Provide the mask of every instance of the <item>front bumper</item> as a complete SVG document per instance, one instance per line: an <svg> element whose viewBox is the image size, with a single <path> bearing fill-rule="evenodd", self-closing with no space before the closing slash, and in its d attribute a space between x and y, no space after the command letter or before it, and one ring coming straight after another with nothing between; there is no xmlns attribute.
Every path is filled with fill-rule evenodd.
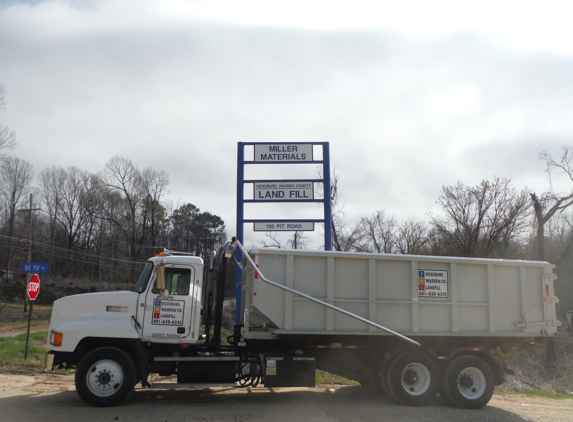
<svg viewBox="0 0 573 422"><path fill-rule="evenodd" d="M47 371L52 371L54 368L55 353L47 352L45 355L45 368L43 368Z"/></svg>

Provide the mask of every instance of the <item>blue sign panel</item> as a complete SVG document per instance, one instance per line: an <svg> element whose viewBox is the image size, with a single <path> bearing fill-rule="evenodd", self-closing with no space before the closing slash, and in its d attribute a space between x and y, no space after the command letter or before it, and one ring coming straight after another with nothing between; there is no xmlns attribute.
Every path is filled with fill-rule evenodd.
<svg viewBox="0 0 573 422"><path fill-rule="evenodd" d="M48 264L46 263L34 263L26 262L22 264L22 268L21 272L24 274L30 273L41 274L46 274L48 271Z"/></svg>

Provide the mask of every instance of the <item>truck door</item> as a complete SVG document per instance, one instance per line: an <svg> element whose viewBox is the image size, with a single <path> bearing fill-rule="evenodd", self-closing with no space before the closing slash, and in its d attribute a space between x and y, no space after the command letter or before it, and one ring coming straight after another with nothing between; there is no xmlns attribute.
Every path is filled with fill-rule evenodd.
<svg viewBox="0 0 573 422"><path fill-rule="evenodd" d="M151 341L163 339L186 339L191 333L191 324L196 302L193 298L195 284L193 282L195 276L193 267L164 266L166 267L157 267L156 275L153 285L147 291L145 302L145 312L143 320L143 336Z"/></svg>

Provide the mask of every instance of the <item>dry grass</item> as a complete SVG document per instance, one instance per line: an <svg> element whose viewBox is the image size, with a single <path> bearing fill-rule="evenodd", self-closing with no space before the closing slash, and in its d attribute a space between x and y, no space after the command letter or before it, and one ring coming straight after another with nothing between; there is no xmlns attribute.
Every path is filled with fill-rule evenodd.
<svg viewBox="0 0 573 422"><path fill-rule="evenodd" d="M516 375L506 375L506 382L497 389L501 391L525 392L533 390L538 390L556 393L573 394L573 338L564 332L554 340L555 359L548 359L547 348L537 346L529 349L511 352L507 356L508 367L516 371Z"/></svg>

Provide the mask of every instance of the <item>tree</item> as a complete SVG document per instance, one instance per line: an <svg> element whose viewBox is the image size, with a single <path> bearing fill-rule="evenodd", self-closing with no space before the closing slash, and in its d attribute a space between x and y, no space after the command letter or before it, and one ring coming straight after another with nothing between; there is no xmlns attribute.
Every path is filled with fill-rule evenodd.
<svg viewBox="0 0 573 422"><path fill-rule="evenodd" d="M330 196L332 211L332 222L331 226L332 232L332 241L334 250L339 251L352 251L357 247L362 239L363 235L361 230L360 223L352 228L348 229L346 225L344 209L344 205L340 203L341 196L342 196L339 190L339 178L334 167L331 174L331 183ZM320 167L318 171L319 178L322 178L322 167Z"/></svg>
<svg viewBox="0 0 573 422"><path fill-rule="evenodd" d="M429 253L428 246L429 239L428 238L428 229L424 223L413 219L409 219L399 224L396 237L396 248L399 253L403 254L424 255Z"/></svg>
<svg viewBox="0 0 573 422"><path fill-rule="evenodd" d="M397 223L394 218L386 218L384 210L379 210L369 218L362 218L360 224L363 243L356 249L360 251L379 253L394 253L397 240L396 235Z"/></svg>
<svg viewBox="0 0 573 422"><path fill-rule="evenodd" d="M192 204L188 203L174 210L169 219L172 225L172 234L171 247L176 250L186 252L186 251L190 252L193 248L194 236L194 224L200 212L199 208Z"/></svg>
<svg viewBox="0 0 573 422"><path fill-rule="evenodd" d="M273 248L284 249L282 248L291 249L296 249L301 250L306 248L308 244L308 238L303 232L299 231L294 231L291 238L286 239L286 248L278 237L278 232L266 232L265 235L266 239L260 242L261 246L264 248Z"/></svg>
<svg viewBox="0 0 573 422"><path fill-rule="evenodd" d="M149 244L152 248L156 247L159 234L168 221L166 217L165 207L161 203L162 198L169 183L169 177L167 173L163 171L157 171L147 167L142 174L142 179L145 196L142 209L142 235L141 244Z"/></svg>
<svg viewBox="0 0 573 422"><path fill-rule="evenodd" d="M16 136L14 131L10 131L5 125L0 124L0 150L6 148L11 149L16 146ZM6 92L3 86L0 84L0 110L6 111L7 100L6 99Z"/></svg>
<svg viewBox="0 0 573 422"><path fill-rule="evenodd" d="M66 174L64 169L53 166L45 169L40 174L45 210L49 217L49 226L50 246L56 246L56 238L59 227L58 220L62 199L62 193L64 186Z"/></svg>
<svg viewBox="0 0 573 422"><path fill-rule="evenodd" d="M6 275L10 274L12 263L13 254L12 245L12 239L14 235L16 216L18 208L25 205L24 203L27 198L33 177L33 167L31 163L16 157L2 157L0 160L0 200L4 209L6 225L5 231L7 235Z"/></svg>
<svg viewBox="0 0 573 422"><path fill-rule="evenodd" d="M288 248L301 250L306 248L308 244L308 239L305 235L304 232L299 231L295 231L293 234L292 238L289 239L287 243L288 244Z"/></svg>
<svg viewBox="0 0 573 422"><path fill-rule="evenodd" d="M170 218L171 223L173 227L173 238L172 242L173 248L180 251L193 253L198 256L203 256L206 260L208 251L215 249L223 244L226 238L225 227L224 221L220 217L208 212L201 212L195 205L188 203L175 210Z"/></svg>
<svg viewBox="0 0 573 422"><path fill-rule="evenodd" d="M129 258L135 263L141 250L141 244L137 241L142 235L142 225L139 220L141 206L146 196L144 182L141 174L137 167L128 159L123 157L115 156L107 162L102 173L101 178L103 184L107 186L111 195L108 195L107 199L116 206L104 207L105 213L105 218L114 223L122 234L126 242ZM132 265L132 274L136 270ZM116 212L114 213L110 212L113 208ZM113 195L118 194L119 198ZM116 203L119 200L121 204Z"/></svg>
<svg viewBox="0 0 573 422"><path fill-rule="evenodd" d="M549 220L557 214L562 212L573 204L573 190L568 194L564 195L560 195L553 192L552 173L555 171L566 176L569 180L573 181L573 147L563 147L561 157L556 160L547 152L542 152L539 158L545 161L547 175L548 173L551 188L550 192L545 193L539 196L534 193L530 194L536 222L536 234L537 256L539 260L546 260L545 245L545 227Z"/></svg>
<svg viewBox="0 0 573 422"><path fill-rule="evenodd" d="M446 254L458 256L488 257L497 256L506 257L512 241L521 235L527 226L529 213L528 200L529 195L526 189L517 192L508 179L495 177L493 181L484 180L472 187L465 186L459 182L456 186L443 186L441 195L438 201L445 214L445 218L431 216L432 222L438 236L442 237Z"/></svg>

